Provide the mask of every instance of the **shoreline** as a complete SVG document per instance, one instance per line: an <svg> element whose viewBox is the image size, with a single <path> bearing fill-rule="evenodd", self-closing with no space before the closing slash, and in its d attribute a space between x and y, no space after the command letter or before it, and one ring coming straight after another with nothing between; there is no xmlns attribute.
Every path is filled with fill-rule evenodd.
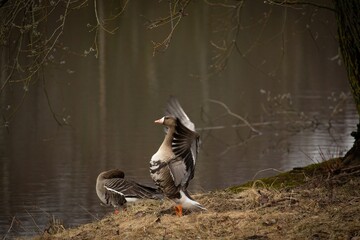
<svg viewBox="0 0 360 240"><path fill-rule="evenodd" d="M193 195L194 199L202 204L208 209L207 211L190 213L182 217L177 217L173 211L164 212L163 210L172 209L173 203L168 200L161 201L147 200L129 206L126 211L122 211L118 214L111 214L98 221L86 224L70 229L65 229L60 225L56 223L43 234L32 239L196 239L329 239L343 239L360 240L360 166L348 167L341 166L341 162L338 158L296 169L267 178L251 181L241 185L227 188L223 190Z"/></svg>

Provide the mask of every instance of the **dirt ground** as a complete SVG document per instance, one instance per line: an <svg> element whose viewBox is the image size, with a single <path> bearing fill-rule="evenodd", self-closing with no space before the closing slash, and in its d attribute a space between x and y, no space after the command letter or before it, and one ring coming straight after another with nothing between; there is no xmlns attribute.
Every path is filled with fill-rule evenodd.
<svg viewBox="0 0 360 240"><path fill-rule="evenodd" d="M101 220L72 229L63 230L55 234L46 233L34 239L246 239L250 240L281 239L341 239L360 240L360 166L339 169L337 165L332 163L328 163L294 170L290 172L269 178L255 181L238 187L232 187L225 190L194 195L194 198L207 208L207 211L190 213L182 217L177 217L173 211L164 211L173 207L173 203L169 200L159 201L144 201L128 206L127 211L122 211L118 214L111 214ZM57 226L53 226L48 232L53 232Z"/></svg>

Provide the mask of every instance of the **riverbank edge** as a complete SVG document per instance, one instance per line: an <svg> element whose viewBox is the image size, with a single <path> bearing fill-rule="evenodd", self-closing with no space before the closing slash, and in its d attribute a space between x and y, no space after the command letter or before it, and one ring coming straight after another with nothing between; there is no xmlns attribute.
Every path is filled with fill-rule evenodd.
<svg viewBox="0 0 360 240"><path fill-rule="evenodd" d="M131 206L119 214L111 214L98 221L86 224L70 229L66 229L60 224L53 224L41 236L37 236L32 239L195 239L326 239L347 239L356 240L360 239L360 192L356 190L360 188L360 166L343 166L340 158L335 158L320 163L316 163L303 167L295 168L289 171L265 178L259 179L221 190L194 195L195 199L207 207L208 211L192 213L179 218L171 210L173 205L172 201L145 201Z"/></svg>

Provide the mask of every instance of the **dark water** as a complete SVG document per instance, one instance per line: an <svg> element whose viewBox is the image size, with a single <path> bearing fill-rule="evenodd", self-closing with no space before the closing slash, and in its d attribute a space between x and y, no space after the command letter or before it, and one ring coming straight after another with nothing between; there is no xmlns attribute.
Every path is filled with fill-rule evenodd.
<svg viewBox="0 0 360 240"><path fill-rule="evenodd" d="M153 124L154 120L162 116L165 103L169 95L177 96L185 110L196 125L202 138L202 145L195 176L190 185L193 192L211 191L308 164L321 161L325 158L342 155L352 144L350 134L357 122L357 114L351 98L343 66L337 61L338 45L334 38L336 27L332 14L308 8L298 10L267 6L261 1L252 5L246 5L243 11L243 29L238 37L239 48L246 57L233 53L226 69L219 74L209 75L212 58L216 52L211 42L224 38L215 19L225 16L226 11L196 3L189 10L188 15L176 31L168 50L153 56L151 40L163 38L168 31L164 28L153 31L145 30L143 16L155 16L167 14L159 9L136 2L130 4L121 19L118 32L114 35L99 35L99 48L105 51L98 58L68 55L60 67L49 66L46 73L47 85L52 106L60 119L64 119L72 125L59 127L51 114L41 86L32 86L21 109L10 124L9 131L0 129L1 162L0 203L0 235L5 234L14 219L10 236L35 234L43 230L53 216L63 220L65 227L71 227L94 220L113 210L100 206L95 191L95 178L100 171L112 168L122 168L129 177L145 183L151 183L148 168L150 157L157 149L163 138L163 129ZM92 12L83 10L82 17L70 17L63 40L65 45L80 52L88 50L93 40L93 33L89 33L86 28L87 21L93 21ZM16 90L2 104L10 104L17 96ZM238 116L245 118L259 134L255 134ZM265 13L271 14L268 22L258 21Z"/></svg>

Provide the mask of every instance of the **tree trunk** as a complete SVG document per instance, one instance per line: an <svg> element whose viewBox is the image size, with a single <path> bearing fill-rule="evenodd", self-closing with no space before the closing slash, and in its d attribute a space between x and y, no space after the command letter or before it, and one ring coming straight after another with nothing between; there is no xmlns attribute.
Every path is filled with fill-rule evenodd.
<svg viewBox="0 0 360 240"><path fill-rule="evenodd" d="M346 68L348 77L358 114L360 116L360 66L360 0L334 0L338 29L338 33L339 43L343 61ZM359 123L356 130L352 134L355 140L353 147L347 153L344 158L344 163L349 164L360 163L360 123Z"/></svg>

